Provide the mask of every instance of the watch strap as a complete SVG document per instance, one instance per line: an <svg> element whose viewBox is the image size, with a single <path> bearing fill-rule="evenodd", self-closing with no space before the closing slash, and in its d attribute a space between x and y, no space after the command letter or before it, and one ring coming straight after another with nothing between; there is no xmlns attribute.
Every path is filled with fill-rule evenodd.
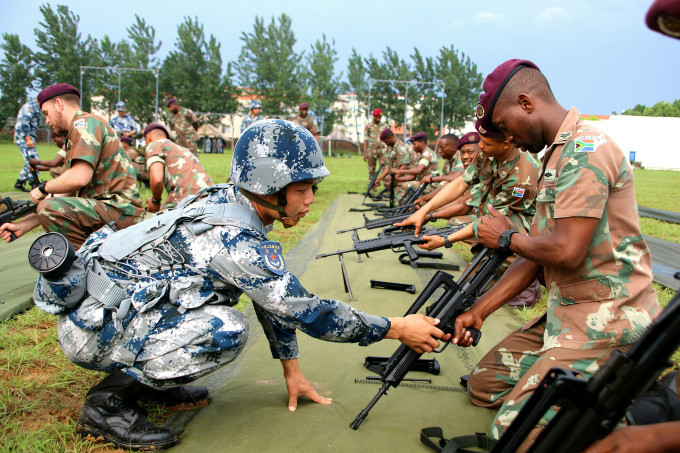
<svg viewBox="0 0 680 453"><path fill-rule="evenodd" d="M44 181L38 185L38 188L41 193L45 195L49 195L49 193L46 189L46 181Z"/></svg>

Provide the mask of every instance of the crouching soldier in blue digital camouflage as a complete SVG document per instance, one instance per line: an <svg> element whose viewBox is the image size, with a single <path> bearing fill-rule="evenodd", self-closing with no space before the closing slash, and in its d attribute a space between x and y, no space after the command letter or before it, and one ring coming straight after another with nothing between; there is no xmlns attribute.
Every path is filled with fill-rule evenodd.
<svg viewBox="0 0 680 453"><path fill-rule="evenodd" d="M210 396L204 387L183 385L233 361L242 350L248 337L247 317L233 307L243 292L253 300L256 314L269 342L273 357L281 360L289 396L288 409L294 412L300 395L324 405L332 401L319 395L299 369L296 329L324 341L351 342L367 345L385 338L394 338L418 351L432 351L444 337L437 320L420 315L389 319L363 313L340 301L323 299L306 291L293 274L287 272L280 245L266 238L275 219L292 228L309 211L316 183L329 174L316 141L304 127L284 120L265 120L248 127L235 147L230 176L234 184L213 186L183 200L177 207L138 224L115 233L106 227L91 235L78 253L77 259L66 275L58 279L40 277L33 297L38 307L59 315L58 334L61 346L68 358L84 368L111 371L109 376L89 390L76 429L81 435L102 438L124 448L155 449L172 446L178 441L170 428L158 427L148 420L136 402L141 398L173 404L206 404Z"/></svg>

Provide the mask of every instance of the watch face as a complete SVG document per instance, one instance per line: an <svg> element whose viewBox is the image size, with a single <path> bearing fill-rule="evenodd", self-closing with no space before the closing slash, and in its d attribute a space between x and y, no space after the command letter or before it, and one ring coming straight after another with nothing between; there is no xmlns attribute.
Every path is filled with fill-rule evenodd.
<svg viewBox="0 0 680 453"><path fill-rule="evenodd" d="M510 242L508 237L504 234L499 237L498 243L501 248L506 248L508 247Z"/></svg>

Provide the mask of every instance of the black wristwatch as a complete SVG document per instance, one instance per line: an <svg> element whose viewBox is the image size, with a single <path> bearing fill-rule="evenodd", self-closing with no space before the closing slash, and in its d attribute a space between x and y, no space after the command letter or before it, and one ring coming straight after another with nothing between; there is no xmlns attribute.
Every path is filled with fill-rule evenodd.
<svg viewBox="0 0 680 453"><path fill-rule="evenodd" d="M444 235L444 247L446 248L450 248L452 247L452 243L449 239L447 234L445 237Z"/></svg>
<svg viewBox="0 0 680 453"><path fill-rule="evenodd" d="M49 195L49 193L46 189L46 181L44 181L38 185L38 188L41 193L45 195Z"/></svg>
<svg viewBox="0 0 680 453"><path fill-rule="evenodd" d="M156 205L160 205L161 204L161 200L158 200L152 197L151 199L152 203Z"/></svg>
<svg viewBox="0 0 680 453"><path fill-rule="evenodd" d="M498 240L498 244L500 249L503 250L508 250L511 244L511 236L516 233L517 233L517 231L511 230L507 230L501 234Z"/></svg>

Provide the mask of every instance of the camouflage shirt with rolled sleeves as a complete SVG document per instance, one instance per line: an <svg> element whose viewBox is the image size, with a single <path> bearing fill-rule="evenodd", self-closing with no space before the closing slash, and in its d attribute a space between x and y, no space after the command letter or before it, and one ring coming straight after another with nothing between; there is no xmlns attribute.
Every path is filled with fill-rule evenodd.
<svg viewBox="0 0 680 453"><path fill-rule="evenodd" d="M504 216L508 217L514 227L520 227L519 232L528 233L536 210L535 205L537 190L537 182L540 164L531 154L514 147L507 158L502 163L480 151L476 159L468 168L463 175L463 180L470 185L470 198L465 202L470 206L476 207L479 216L488 215L488 204L490 204ZM473 230L477 235L477 230L480 220L473 222Z"/></svg>
<svg viewBox="0 0 680 453"><path fill-rule="evenodd" d="M177 145L168 139L161 139L148 144L145 152L147 169L150 170L153 164L159 162L164 165L163 183L168 195L162 208L175 206L178 202L187 196L192 195L204 188L214 185L212 180L199 161L190 151Z"/></svg>
<svg viewBox="0 0 680 453"><path fill-rule="evenodd" d="M41 109L36 100L31 100L23 105L19 111L16 119L14 141L17 144L22 145L26 143L25 137L29 135L35 144L37 138L38 126L39 126L41 114Z"/></svg>
<svg viewBox="0 0 680 453"><path fill-rule="evenodd" d="M544 349L556 347L579 349L605 348L633 343L649 324L659 309L657 296L652 286L652 257L640 229L634 186L634 175L627 158L615 142L592 125L580 120L578 110L572 108L563 122L553 142L544 156L538 187L537 210L531 229L531 235L542 235L554 233L556 219L576 217L598 218L598 225L590 242L585 260L575 269L547 266L543 268L548 295Z"/></svg>
<svg viewBox="0 0 680 453"><path fill-rule="evenodd" d="M65 168L70 169L74 160L82 160L89 163L95 170L89 183L78 192L77 196L99 200L108 205L112 206L124 215L131 216L141 215L142 207L136 183L136 177L130 161L112 127L101 117L92 114L78 111L73 117L68 134L66 145L67 154Z"/></svg>
<svg viewBox="0 0 680 453"><path fill-rule="evenodd" d="M137 124L131 115L126 113L123 117L118 115L114 116L110 121L110 123L114 130L117 134L122 135L123 133L136 132L138 131L138 126Z"/></svg>
<svg viewBox="0 0 680 453"><path fill-rule="evenodd" d="M240 127L240 132L242 133L252 124L256 122L261 121L265 119L264 116L260 115L254 117L250 114L248 114L243 120Z"/></svg>
<svg viewBox="0 0 680 453"><path fill-rule="evenodd" d="M426 149L418 156L417 160L413 166L423 165L425 168L420 174L416 175L416 179L419 180L428 175L431 176L440 176L439 167L439 162L437 156L433 150L426 146Z"/></svg>
<svg viewBox="0 0 680 453"><path fill-rule="evenodd" d="M319 135L319 131L315 122L313 118L309 115L303 118L299 115L295 116L297 117L293 117L289 120L301 125L311 133L315 137Z"/></svg>
<svg viewBox="0 0 680 453"><path fill-rule="evenodd" d="M412 145L406 144L407 148L405 152L401 154L401 159L398 163L398 166L405 165L409 168L413 167L417 161L419 156L417 152L414 149Z"/></svg>
<svg viewBox="0 0 680 453"><path fill-rule="evenodd" d="M364 132L364 140L366 144L366 151L368 156L378 158L385 150L385 146L380 139L380 134L385 125L380 122L376 124L372 119L365 127Z"/></svg>
<svg viewBox="0 0 680 453"><path fill-rule="evenodd" d="M177 134L177 143L181 146L186 147L192 150L196 147L197 133L193 126L193 123L197 123L198 119L192 110L182 107L180 107L179 111L171 117L170 122L172 128Z"/></svg>
<svg viewBox="0 0 680 453"><path fill-rule="evenodd" d="M172 250L179 253L169 254L161 266L156 259L148 258L148 248L143 247L129 254L118 263L111 263L100 257L94 258L132 301L132 307L122 323L124 341L106 356L106 360L123 361L122 356L134 361L148 334L161 319L161 306L172 303L180 312L217 304L235 306L244 292L252 301L257 317L269 342L273 357L279 359L296 359L299 355L296 334L297 329L321 341L352 342L365 346L383 339L391 327L389 319L364 313L341 301L321 298L307 291L293 274L285 269L285 260L278 252L272 261L265 246L281 247L269 241L267 235L272 228L263 226L252 204L232 184L207 189L213 192L188 206L197 207L229 203L241 205L251 214L250 224L227 218L206 231L195 234L187 227L191 222L180 223L168 238L155 244L154 250ZM100 308L85 312L84 303L79 303L77 287L81 283L73 276L68 275L60 281L52 281L40 277L34 293L36 306L49 313L62 314L78 319L82 328L115 335L110 314ZM111 349L110 340L83 344L62 344L62 348L78 351L89 348ZM105 227L89 237L79 254L88 253L88 249L108 239ZM138 225L153 224L155 217ZM144 317L136 316L135 310L146 313ZM179 336L177 342L190 340Z"/></svg>
<svg viewBox="0 0 680 453"><path fill-rule="evenodd" d="M442 176L459 173L457 174L461 175L466 170L460 158L460 153L457 151L451 159L445 159L442 166L441 175ZM451 181L441 181L437 183L435 187L442 188Z"/></svg>

